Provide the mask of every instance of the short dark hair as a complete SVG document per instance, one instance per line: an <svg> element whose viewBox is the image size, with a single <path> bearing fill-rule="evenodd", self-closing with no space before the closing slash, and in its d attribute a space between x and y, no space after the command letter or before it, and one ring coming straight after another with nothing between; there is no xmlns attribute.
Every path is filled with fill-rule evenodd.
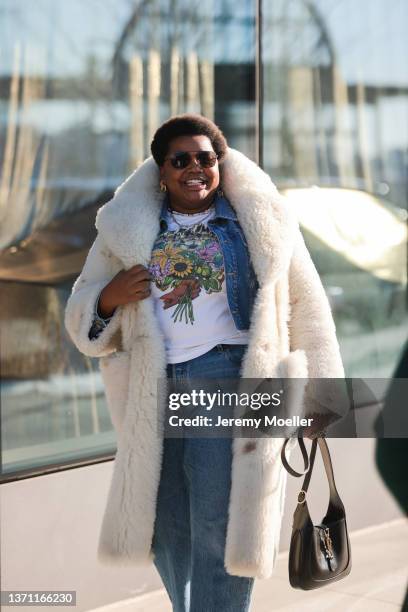
<svg viewBox="0 0 408 612"><path fill-rule="evenodd" d="M227 149L227 142L221 130L217 125L207 118L198 114L183 114L172 117L161 125L155 133L151 145L151 151L154 159L159 166L162 166L168 151L170 141L180 136L201 135L207 136L211 142L213 149L218 155L219 161L223 158Z"/></svg>

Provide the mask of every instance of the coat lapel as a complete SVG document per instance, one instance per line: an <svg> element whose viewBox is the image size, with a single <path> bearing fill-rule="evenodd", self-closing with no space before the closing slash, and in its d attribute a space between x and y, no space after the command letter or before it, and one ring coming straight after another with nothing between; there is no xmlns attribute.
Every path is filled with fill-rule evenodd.
<svg viewBox="0 0 408 612"><path fill-rule="evenodd" d="M288 266L295 236L296 222L284 198L277 190L268 175L244 155L233 149L229 149L221 168L221 181L224 192L237 214L238 219L247 239L249 251L256 275L261 286L276 279ZM163 195L159 188L159 170L151 156L117 189L112 200L99 209L95 225L110 249L123 263L126 269L140 263L147 266L151 256L151 252L160 227L159 220L163 199Z"/></svg>

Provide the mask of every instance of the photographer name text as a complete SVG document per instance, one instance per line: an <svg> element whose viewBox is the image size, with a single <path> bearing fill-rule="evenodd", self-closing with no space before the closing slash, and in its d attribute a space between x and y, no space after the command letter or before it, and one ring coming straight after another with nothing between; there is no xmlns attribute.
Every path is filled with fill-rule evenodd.
<svg viewBox="0 0 408 612"><path fill-rule="evenodd" d="M310 427L314 419L310 418L301 417L297 415L289 418L278 418L276 415L272 416L265 416L261 418L251 417L245 418L235 417L227 418L220 416L215 420L211 417L200 415L191 418L185 417L180 417L177 415L171 415L168 420L169 425L173 427L249 427L257 429L261 426L268 427Z"/></svg>

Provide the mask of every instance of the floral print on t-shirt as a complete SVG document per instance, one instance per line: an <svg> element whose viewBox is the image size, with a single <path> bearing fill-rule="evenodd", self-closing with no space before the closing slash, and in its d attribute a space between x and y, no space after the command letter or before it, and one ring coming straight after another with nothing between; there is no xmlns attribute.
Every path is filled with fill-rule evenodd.
<svg viewBox="0 0 408 612"><path fill-rule="evenodd" d="M224 278L224 266L222 253L216 237L203 223L189 228L183 228L177 231L166 231L158 236L153 249L149 270L152 276L152 280L160 291L170 290L161 297L164 309L175 307L172 317L174 322L194 323L193 300L197 298L203 289L208 294L221 291Z"/></svg>

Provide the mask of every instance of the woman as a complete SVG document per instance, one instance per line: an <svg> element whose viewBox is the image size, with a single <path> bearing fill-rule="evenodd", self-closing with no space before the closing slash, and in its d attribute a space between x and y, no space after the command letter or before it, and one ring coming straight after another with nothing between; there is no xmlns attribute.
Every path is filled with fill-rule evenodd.
<svg viewBox="0 0 408 612"><path fill-rule="evenodd" d="M258 439L163 439L164 404L158 397L157 380L168 377L180 380L197 377L297 378L340 377L344 375L328 301L302 238L296 220L268 176L245 156L229 147L216 124L196 114L171 118L156 131L151 147L153 155L120 186L113 199L97 212L98 235L67 303L66 326L79 351L99 358L113 423L117 431L117 453L99 544L99 558L105 562L144 564L155 562L176 611L248 611L254 579L270 577L277 553L286 482L279 455L283 440L274 437ZM308 415L319 411L317 402L306 392L303 411Z"/></svg>

